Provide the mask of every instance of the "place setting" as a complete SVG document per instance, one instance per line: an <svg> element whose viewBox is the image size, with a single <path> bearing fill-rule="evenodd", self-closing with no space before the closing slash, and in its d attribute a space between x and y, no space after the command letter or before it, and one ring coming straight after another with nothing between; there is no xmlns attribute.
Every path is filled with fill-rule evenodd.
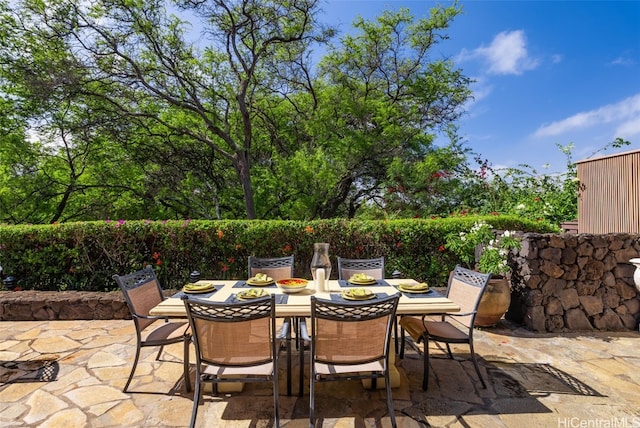
<svg viewBox="0 0 640 428"><path fill-rule="evenodd" d="M424 297L431 294L436 292L432 291L428 284L424 282L417 283L416 281L411 283L401 283L396 286L397 289L402 292L405 296L410 297Z"/></svg>
<svg viewBox="0 0 640 428"><path fill-rule="evenodd" d="M232 288L242 288L265 287L276 288L276 283L273 278L263 273L258 273L254 276L244 281L238 281Z"/></svg>
<svg viewBox="0 0 640 428"><path fill-rule="evenodd" d="M390 285L383 280L378 280L371 276L364 273L358 273L353 275L347 280L339 280L338 282L341 287L366 286L386 286Z"/></svg>
<svg viewBox="0 0 640 428"><path fill-rule="evenodd" d="M364 288L357 287L345 290L338 294L333 292L331 295L331 300L336 301L366 301L378 298L382 298L387 297L387 293L376 293L368 289Z"/></svg>
<svg viewBox="0 0 640 428"><path fill-rule="evenodd" d="M192 295L199 298L207 298L213 295L218 290L224 286L222 285L217 285L209 283L187 283L181 288L183 289L171 297L180 298L186 295Z"/></svg>
<svg viewBox="0 0 640 428"><path fill-rule="evenodd" d="M253 287L245 290L238 291L237 293L232 294L226 299L225 303L234 303L246 301L250 301L256 299L265 297L270 295L271 293L264 288L259 288ZM275 294L275 298L276 304L286 304L288 300L288 294Z"/></svg>

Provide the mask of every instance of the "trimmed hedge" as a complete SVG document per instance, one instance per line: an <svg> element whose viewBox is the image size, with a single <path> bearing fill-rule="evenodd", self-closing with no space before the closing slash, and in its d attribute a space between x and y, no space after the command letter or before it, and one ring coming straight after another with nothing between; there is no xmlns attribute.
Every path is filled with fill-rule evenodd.
<svg viewBox="0 0 640 428"><path fill-rule="evenodd" d="M0 227L0 262L5 276L10 275L17 278L19 287L24 289L57 290L111 291L116 287L111 275L129 273L152 264L165 288L179 288L187 280L191 271L199 270L203 278L246 278L248 256L273 257L295 254L295 276L310 278L310 265L314 242L329 242L333 265L332 279L337 277L335 257L358 258L385 257L387 277L397 269L405 276L436 284L444 284L449 272L458 261L441 247L448 233L469 229L476 220L483 219L499 230L507 229L528 232L558 232L557 227L508 216L487 216L370 221L327 220L313 221L199 221L105 221Z"/></svg>

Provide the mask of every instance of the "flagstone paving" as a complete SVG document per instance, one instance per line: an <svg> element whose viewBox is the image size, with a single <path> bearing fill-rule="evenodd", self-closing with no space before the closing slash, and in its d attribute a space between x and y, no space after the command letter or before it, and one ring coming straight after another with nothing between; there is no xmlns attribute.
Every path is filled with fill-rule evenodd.
<svg viewBox="0 0 640 428"><path fill-rule="evenodd" d="M482 389L472 364L468 360L432 359L429 391L421 391L422 357L409 346L405 358L396 362L401 378L400 386L392 390L398 426L403 428L426 427L557 427L561 428L614 426L628 428L640 426L640 334L636 332L603 332L572 334L536 334L504 322L496 327L476 331L475 344L488 388ZM120 391L129 373L135 349L135 332L131 320L99 321L2 322L0 332L0 427L187 427L192 408L193 393L187 393L182 382L182 345L168 346L158 362L154 348L145 348L129 392ZM354 381L318 385L316 409L319 427L390 427L384 392L365 390L360 382ZM273 412L270 386L247 384L242 391L214 396L206 393L198 415L198 427L272 427ZM280 396L281 426L292 428L308 426L308 379L302 397L286 395L284 358L280 366ZM459 356L468 357L468 348L461 346ZM444 355L434 346L433 354Z"/></svg>

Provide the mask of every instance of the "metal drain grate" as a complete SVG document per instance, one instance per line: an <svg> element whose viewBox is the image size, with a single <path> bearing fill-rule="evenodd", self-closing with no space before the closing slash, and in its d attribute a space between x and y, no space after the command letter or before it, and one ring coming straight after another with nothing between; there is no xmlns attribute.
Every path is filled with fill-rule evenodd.
<svg viewBox="0 0 640 428"><path fill-rule="evenodd" d="M34 382L50 382L56 380L59 369L59 365L57 359L45 359L41 360L21 361L6 361L0 362L0 383L4 384Z"/></svg>

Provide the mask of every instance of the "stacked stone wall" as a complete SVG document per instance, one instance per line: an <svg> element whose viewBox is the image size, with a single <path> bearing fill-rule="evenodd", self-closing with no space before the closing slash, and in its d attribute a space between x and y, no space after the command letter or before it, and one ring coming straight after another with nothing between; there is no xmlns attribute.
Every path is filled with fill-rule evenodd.
<svg viewBox="0 0 640 428"><path fill-rule="evenodd" d="M525 234L518 254L511 262L514 269L512 277L512 302L506 318L521 323L531 330L545 332L600 330L637 330L640 319L640 293L636 290L633 280L634 266L629 263L629 259L639 257L640 251L640 235L618 234L597 235L583 234Z"/></svg>
<svg viewBox="0 0 640 428"><path fill-rule="evenodd" d="M14 292L8 291L0 291L0 320L7 321L37 321L56 320L129 319L131 316L121 291L116 292L44 291L27 290Z"/></svg>
<svg viewBox="0 0 640 428"><path fill-rule="evenodd" d="M131 319L131 315L121 291L103 292L61 291L45 291L25 290L23 291L0 291L0 321L36 321L59 320L97 320L120 319ZM168 297L176 293L176 290L163 290L164 296Z"/></svg>

